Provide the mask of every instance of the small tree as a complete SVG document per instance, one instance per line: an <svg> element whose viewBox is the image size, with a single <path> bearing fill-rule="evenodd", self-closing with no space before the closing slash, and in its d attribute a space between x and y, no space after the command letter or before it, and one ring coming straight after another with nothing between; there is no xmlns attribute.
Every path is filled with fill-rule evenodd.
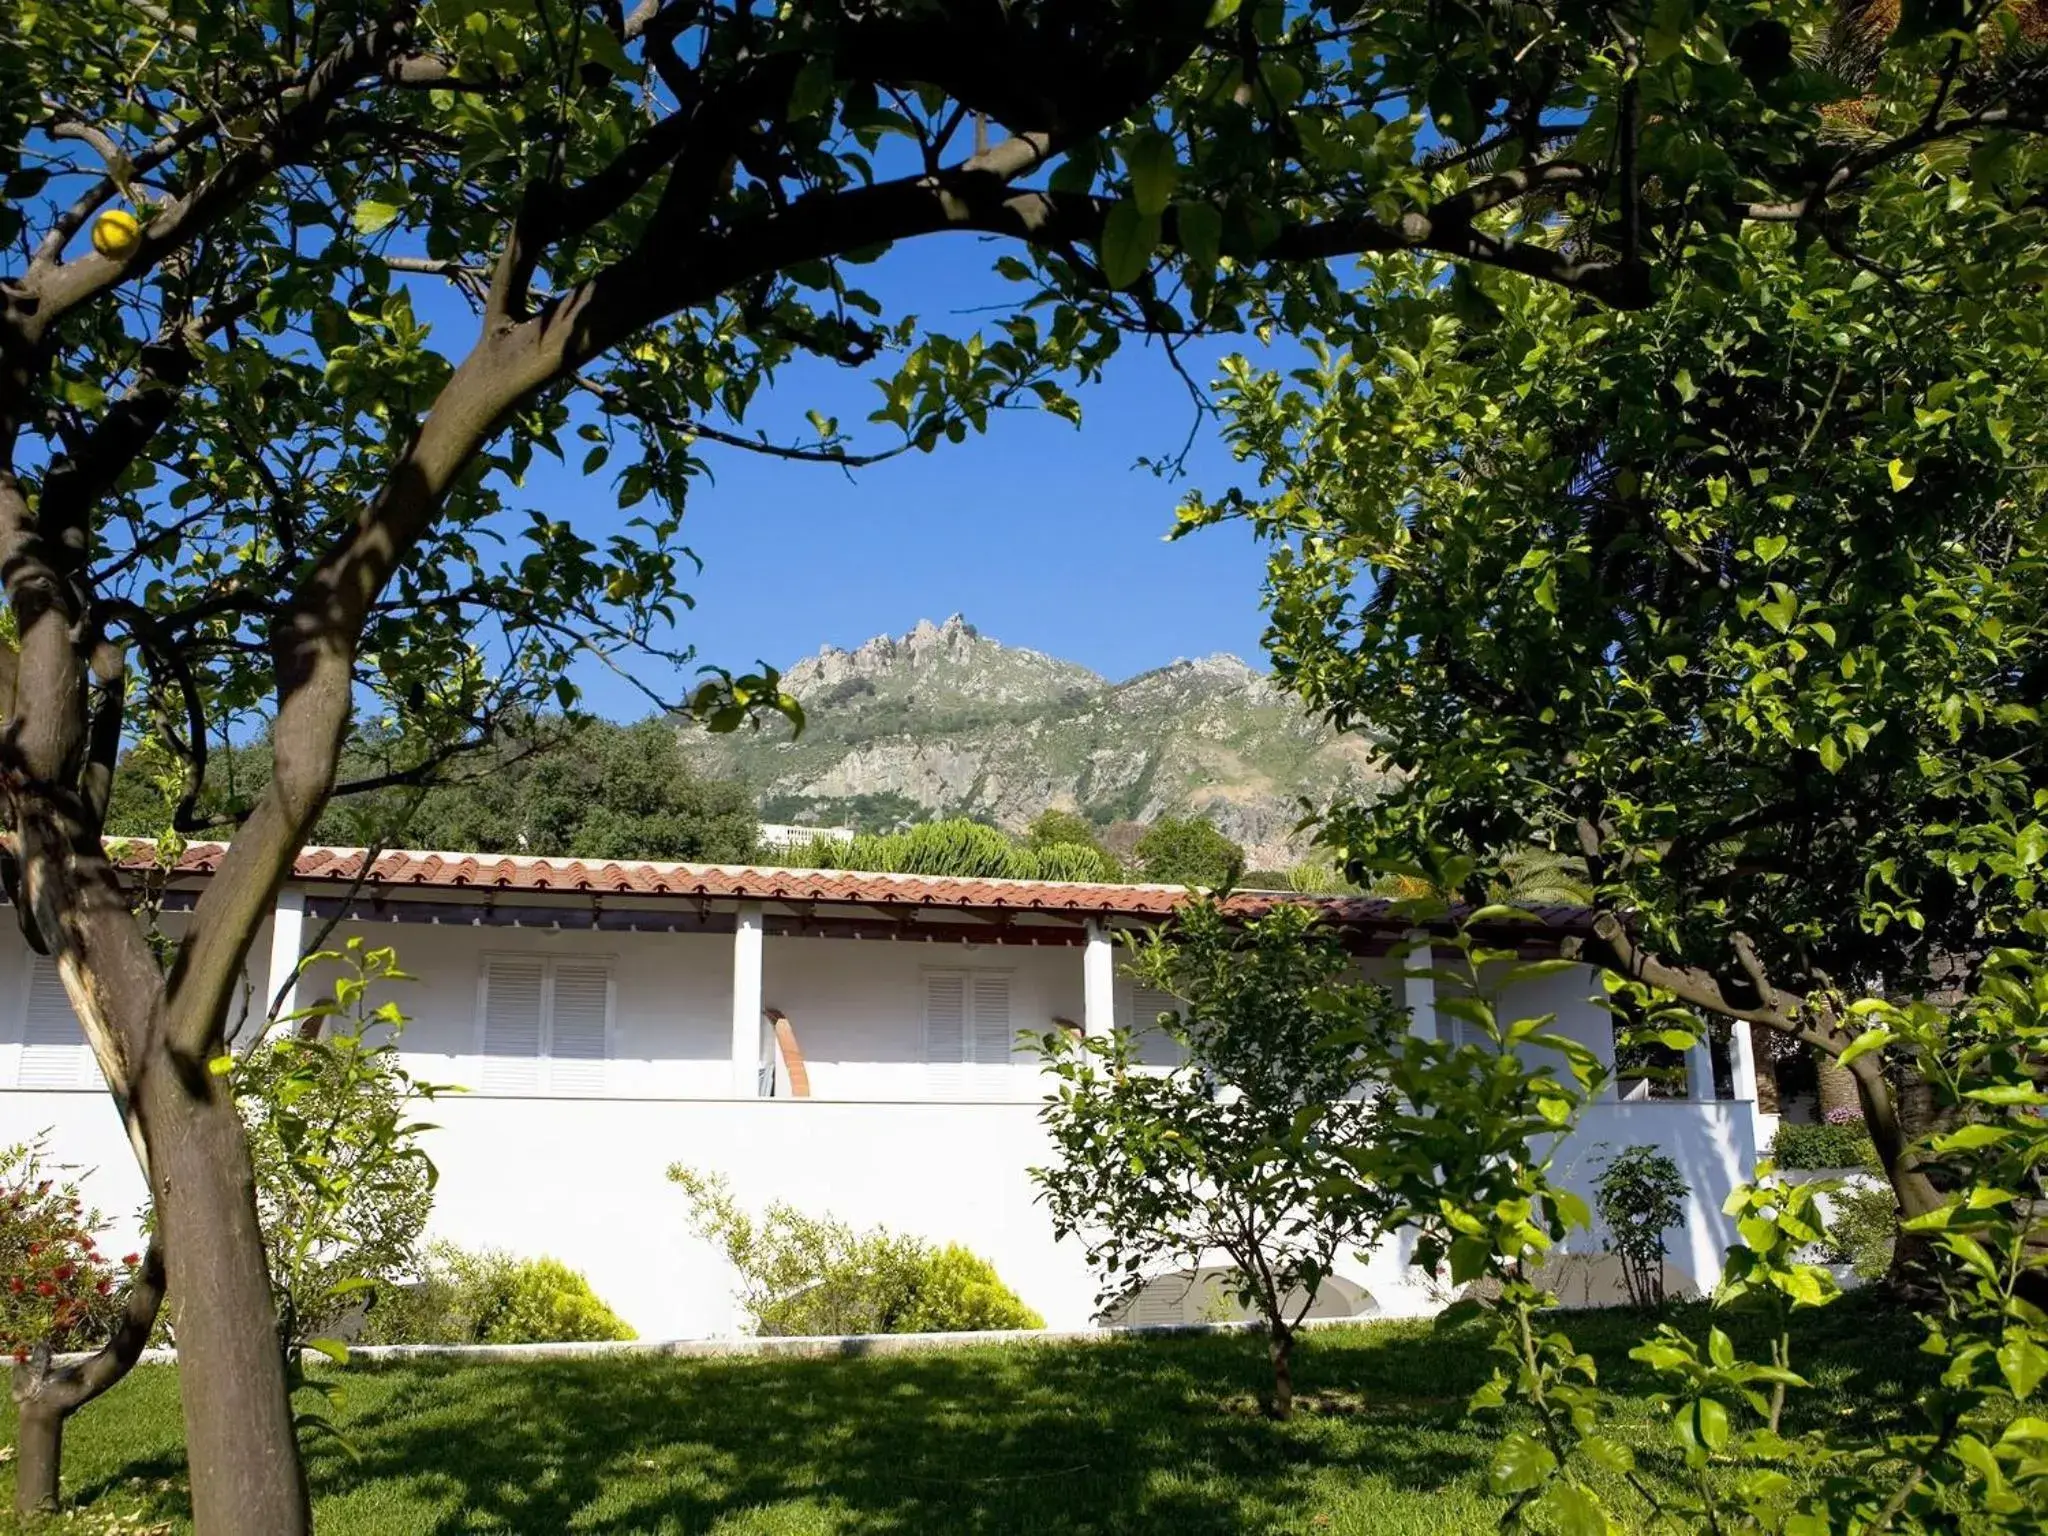
<svg viewBox="0 0 2048 1536"><path fill-rule="evenodd" d="M1390 1207L1373 1185L1348 1179L1348 1157L1369 1141L1377 1112L1370 1061L1373 1044L1405 1029L1405 1016L1383 988L1353 979L1351 957L1313 909L1289 904L1240 928L1205 901L1139 947L1134 974L1186 1001L1157 1021L1187 1052L1184 1065L1167 1071L1140 1069L1131 1032L1078 1039L1065 1030L1046 1035L1039 1045L1059 1085L1042 1113L1060 1161L1033 1171L1060 1236L1082 1235L1107 1307L1162 1267L1196 1266L1220 1251L1236 1269L1239 1300L1264 1321L1273 1375L1270 1413L1285 1419L1293 1406L1291 1356L1297 1329L1340 1253L1381 1236Z"/></svg>
<svg viewBox="0 0 2048 1536"><path fill-rule="evenodd" d="M1668 1251L1664 1234L1683 1220L1685 1198L1690 1189L1675 1162L1652 1145L1634 1145L1611 1157L1596 1184L1596 1207L1608 1233L1608 1249L1619 1258L1630 1302L1640 1307L1660 1306L1665 1299L1663 1272Z"/></svg>
<svg viewBox="0 0 2048 1536"><path fill-rule="evenodd" d="M1165 818L1155 823L1139 840L1133 852L1147 882L1188 885L1214 889L1233 886L1245 866L1245 850L1202 817Z"/></svg>
<svg viewBox="0 0 2048 1536"><path fill-rule="evenodd" d="M398 967L395 952L351 937L341 951L315 953L306 964L332 960L343 966L330 994L290 1018L294 1028L255 1046L233 1071L255 1172L257 1205L274 1296L277 1334L293 1389L308 1384L299 1369L303 1350L310 1348L343 1360L347 1351L332 1334L350 1313L375 1305L379 1290L417 1271L437 1173L419 1140L430 1127L411 1118L418 1103L433 1098L437 1087L416 1081L401 1064L396 1044L407 1019L394 1001L371 1002L374 987L412 979ZM325 1423L301 1412L300 1422Z"/></svg>

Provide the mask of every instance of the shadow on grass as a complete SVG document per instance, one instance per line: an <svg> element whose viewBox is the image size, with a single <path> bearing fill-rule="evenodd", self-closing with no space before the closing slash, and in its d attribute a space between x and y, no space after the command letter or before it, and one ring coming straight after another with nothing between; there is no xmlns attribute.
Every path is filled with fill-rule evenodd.
<svg viewBox="0 0 2048 1536"><path fill-rule="evenodd" d="M1400 1505L1404 1530L1485 1529L1484 1461L1500 1427L1466 1421L1463 1402L1493 1369L1484 1332L1404 1325L1315 1333L1303 1345L1296 1375L1308 1411L1279 1426L1251 1410L1263 1383L1263 1349L1250 1337L1155 1339L1077 1347L980 1348L956 1353L840 1359L671 1360L649 1357L481 1366L418 1363L347 1370L341 1421L358 1455L316 1442L308 1453L323 1529L345 1536L450 1536L471 1531L661 1533L1164 1531L1179 1536L1303 1529L1315 1511L1348 1498L1356 1515L1342 1529L1371 1530L1376 1511ZM1805 1320L1813 1339L1802 1362L1819 1390L1794 1396L1793 1430L1853 1413L1903 1418L1927 1371L1912 1320L1858 1301ZM1625 1352L1665 1319L1700 1337L1709 1322L1703 1307L1659 1314L1572 1314L1559 1322L1600 1360L1604 1385L1637 1396L1653 1384ZM183 1467L156 1442L73 1491L82 1502L142 1479L157 1518L184 1515ZM1738 1346L1761 1353L1761 1329L1737 1320ZM1646 1447L1662 1440L1646 1406L1635 1407Z"/></svg>
<svg viewBox="0 0 2048 1536"><path fill-rule="evenodd" d="M1076 1348L1025 1348L860 1360L566 1362L545 1367L436 1368L374 1373L358 1385L390 1388L374 1411L364 1391L355 1463L316 1453L319 1483L403 1482L443 1514L431 1531L699 1531L741 1512L786 1505L785 1520L859 1531L1169 1530L1191 1536L1293 1525L1319 1477L1365 1453L1381 1478L1423 1490L1472 1473L1475 1460L1442 1443L1460 1400L1442 1396L1442 1371L1416 1371L1431 1342L1420 1336L1402 1347L1305 1349L1301 1385L1305 1396L1342 1399L1345 1411L1280 1426L1224 1407L1259 1388L1257 1341L1161 1340ZM1412 1390L1420 1374L1431 1378L1425 1398Z"/></svg>

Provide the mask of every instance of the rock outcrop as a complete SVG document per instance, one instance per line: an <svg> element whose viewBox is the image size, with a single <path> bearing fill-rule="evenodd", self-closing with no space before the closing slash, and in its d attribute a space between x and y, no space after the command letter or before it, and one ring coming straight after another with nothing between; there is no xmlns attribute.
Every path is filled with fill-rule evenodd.
<svg viewBox="0 0 2048 1536"><path fill-rule="evenodd" d="M875 638L852 650L829 647L788 667L785 683L805 705L809 723L800 738L785 731L718 738L690 730L691 751L705 771L741 777L761 792L765 820L882 827L919 816L974 814L1016 831L1049 806L1076 810L1102 821L1151 821L1167 815L1202 814L1244 846L1253 867L1282 867L1301 856L1301 801L1373 794L1388 778L1363 737L1338 735L1311 720L1268 677L1231 655L1179 661L1115 685L1078 664L989 639L957 614L939 624L922 620L904 636Z"/></svg>

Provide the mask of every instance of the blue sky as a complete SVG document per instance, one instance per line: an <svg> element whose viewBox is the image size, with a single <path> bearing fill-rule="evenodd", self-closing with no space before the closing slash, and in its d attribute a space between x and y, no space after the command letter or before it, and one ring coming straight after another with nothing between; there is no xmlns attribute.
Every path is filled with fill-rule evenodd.
<svg viewBox="0 0 2048 1536"><path fill-rule="evenodd" d="M1177 452L1193 419L1189 398L1161 352L1129 341L1101 383L1083 392L1080 427L1037 412L1007 413L984 435L854 473L706 447L715 479L693 490L684 532L706 567L691 589L699 604L682 629L704 660L741 670L760 660L783 666L828 643L845 646L960 611L988 636L1066 657L1119 679L1178 658L1228 650L1259 663L1261 554L1242 529L1215 529L1169 545L1163 540L1184 487L1223 488L1237 471L1208 423L1178 484L1137 465L1139 456ZM1018 291L986 273L1000 247L958 236L911 243L865 271L873 292L958 335L974 328L972 310ZM820 364L787 373L750 420L772 430L815 406L872 435L862 419L880 396L860 377ZM544 459L514 499L603 532L618 516L609 470L590 480ZM593 668L583 677L591 705L603 714L637 716L646 704L626 686ZM467 317L419 292L449 347L465 340ZM1204 383L1229 345L1183 354Z"/></svg>

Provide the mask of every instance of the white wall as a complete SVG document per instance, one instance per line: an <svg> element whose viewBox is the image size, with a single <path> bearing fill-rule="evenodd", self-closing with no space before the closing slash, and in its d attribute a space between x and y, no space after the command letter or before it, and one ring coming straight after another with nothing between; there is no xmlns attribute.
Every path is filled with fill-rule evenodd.
<svg viewBox="0 0 2048 1536"><path fill-rule="evenodd" d="M1082 949L1069 946L983 945L771 936L764 944L763 1003L788 1015L810 1072L812 1094L817 1098L882 1101L926 1098L926 1070L923 1063L923 976L929 970L996 970L1009 974L1012 1028L1041 1034L1052 1029L1055 1015L1079 1022L1082 1014ZM1008 1090L986 1093L987 1098L1036 1102L1044 1091L1033 1057L1021 1050L1014 1055Z"/></svg>
<svg viewBox="0 0 2048 1536"><path fill-rule="evenodd" d="M1592 1202L1594 1186L1609 1157L1635 1145L1652 1144L1672 1158L1689 1185L1683 1230L1667 1235L1670 1263L1689 1276L1700 1291L1710 1290L1720 1273L1726 1247L1735 1240L1732 1224L1720 1208L1735 1185L1748 1177L1755 1162L1752 1107L1747 1101L1698 1102L1645 1100L1589 1104L1572 1136L1560 1148L1555 1165L1561 1182ZM1600 1234L1574 1233L1573 1252L1598 1252Z"/></svg>
<svg viewBox="0 0 2048 1536"><path fill-rule="evenodd" d="M1084 1326L1094 1314L1095 1286L1076 1244L1056 1244L1027 1170L1052 1156L1036 1118L1042 1082L1020 1058L1010 1102L923 1103L921 974L927 967L1008 969L1015 1027L1036 1030L1082 1015L1082 952L1078 947L970 946L834 939L769 939L765 944L763 1002L789 1014L809 1060L815 1100L731 1100L731 938L403 924L349 924L330 937L394 945L402 965L421 978L393 993L412 1020L404 1044L410 1068L429 1081L475 1083L478 971L487 952L612 957L615 982L613 1054L604 1098L455 1094L432 1106L429 1150L442 1170L433 1231L464 1244L555 1256L585 1271L598 1291L646 1336L722 1334L735 1326L728 1279L713 1251L689 1235L684 1201L663 1175L672 1161L727 1175L743 1202L756 1209L771 1200L974 1248L1054 1327ZM1695 1187L1677 1264L1710 1284L1729 1234L1719 1204L1753 1159L1746 1104L1595 1104L1558 1159L1567 1184L1588 1192L1606 1153L1645 1141L1670 1151ZM25 951L17 935L0 924L0 1141L23 1139L49 1127L59 1160L91 1168L87 1195L116 1221L116 1253L132 1246L143 1187L112 1107L100 1092L28 1093L6 1089L5 1048L16 1036ZM1528 983L1503 1005L1503 1018L1556 1009L1560 1027L1611 1060L1609 1016L1588 1001L1599 985L1589 971ZM1393 1312L1428 1306L1398 1243L1341 1268ZM302 1003L318 994L319 976L301 985ZM254 950L259 968L268 954L267 933ZM1380 980L1394 968L1368 962Z"/></svg>
<svg viewBox="0 0 2048 1536"><path fill-rule="evenodd" d="M396 1002L409 1018L401 1046L409 1068L424 1080L476 1089L479 1080L477 1021L480 973L487 954L608 958L613 968L614 1012L611 1057L606 1073L608 1095L625 1098L722 1097L730 1081L731 937L726 935L621 933L456 925L349 923L339 925L326 946L337 950L353 935L372 947L391 945L402 968L417 978L378 995ZM300 984L301 1005L309 1004L331 983L330 968L322 967Z"/></svg>

